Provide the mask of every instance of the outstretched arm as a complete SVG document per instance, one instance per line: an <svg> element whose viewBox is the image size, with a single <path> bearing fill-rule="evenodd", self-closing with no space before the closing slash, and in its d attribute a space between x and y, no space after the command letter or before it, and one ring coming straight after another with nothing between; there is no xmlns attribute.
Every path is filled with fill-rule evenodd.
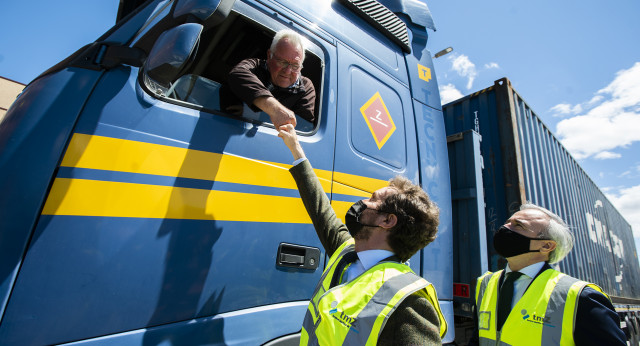
<svg viewBox="0 0 640 346"><path fill-rule="evenodd" d="M289 169L295 181L304 205L311 219L317 234L328 255L331 256L340 245L351 238L345 225L337 218L329 200L308 160L305 160ZM293 125L288 124L279 127L279 135L290 150L295 160L305 158L304 152L298 141L296 133Z"/></svg>
<svg viewBox="0 0 640 346"><path fill-rule="evenodd" d="M297 138L294 126L290 124L286 124L279 127L279 132L278 136L283 139L284 142L291 152L295 160L301 159L306 157L302 148Z"/></svg>

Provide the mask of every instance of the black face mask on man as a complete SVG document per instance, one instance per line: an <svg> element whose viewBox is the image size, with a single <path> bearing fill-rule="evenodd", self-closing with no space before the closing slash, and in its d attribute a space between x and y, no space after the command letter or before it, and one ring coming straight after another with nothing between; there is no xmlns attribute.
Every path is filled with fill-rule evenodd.
<svg viewBox="0 0 640 346"><path fill-rule="evenodd" d="M494 233L493 244L494 248L498 254L506 258L512 257L531 252L538 252L541 250L530 250L530 244L531 240L548 240L550 239L533 238L529 238L511 230L503 225Z"/></svg>
<svg viewBox="0 0 640 346"><path fill-rule="evenodd" d="M363 227L378 227L378 225L370 225L361 223L360 220L361 214L368 208L364 202L361 200L352 205L347 212L345 216L345 223L352 237L356 239L363 238L368 238L368 236L362 233Z"/></svg>

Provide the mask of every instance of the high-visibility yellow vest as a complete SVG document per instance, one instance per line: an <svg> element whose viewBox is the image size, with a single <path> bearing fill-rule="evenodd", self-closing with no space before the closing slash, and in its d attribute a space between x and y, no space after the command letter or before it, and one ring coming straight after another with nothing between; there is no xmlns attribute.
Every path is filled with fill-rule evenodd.
<svg viewBox="0 0 640 346"><path fill-rule="evenodd" d="M500 332L497 331L497 309L499 282L502 270L495 273L487 272L477 280L476 299L480 345L574 345L573 332L578 299L583 289L588 286L602 293L606 296L600 287L574 278L553 269L547 269L533 280L521 299L513 306Z"/></svg>
<svg viewBox="0 0 640 346"><path fill-rule="evenodd" d="M445 336L447 325L439 305L436 291L430 283L416 274L406 265L394 261L380 262L356 278L346 283L330 287L334 275L343 276L345 271L335 272L346 253L355 252L354 240L352 239L343 244L331 257L311 299L303 324L300 345L376 345L380 334L389 317L398 305L408 296L415 293L420 294L427 298L437 311L440 322L440 335Z"/></svg>

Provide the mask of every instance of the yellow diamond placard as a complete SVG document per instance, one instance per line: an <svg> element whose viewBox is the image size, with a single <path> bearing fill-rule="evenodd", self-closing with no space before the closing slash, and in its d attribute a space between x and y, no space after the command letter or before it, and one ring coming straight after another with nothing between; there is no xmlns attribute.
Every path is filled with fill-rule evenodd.
<svg viewBox="0 0 640 346"><path fill-rule="evenodd" d="M383 146L393 133L395 131L396 127L388 110L379 92L375 92L377 93L367 101L360 109L361 112L370 130L379 149Z"/></svg>

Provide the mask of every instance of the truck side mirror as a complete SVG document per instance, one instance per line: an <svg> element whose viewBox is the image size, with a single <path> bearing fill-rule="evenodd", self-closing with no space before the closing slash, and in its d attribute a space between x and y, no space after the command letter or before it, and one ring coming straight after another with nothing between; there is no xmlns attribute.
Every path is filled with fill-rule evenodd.
<svg viewBox="0 0 640 346"><path fill-rule="evenodd" d="M178 78L192 60L196 53L203 27L202 25L194 23L187 23L175 27L162 33L152 48L144 65L143 70L147 77L165 88Z"/></svg>
<svg viewBox="0 0 640 346"><path fill-rule="evenodd" d="M157 46L157 42L161 35L180 24L187 23L195 23L205 25L210 28L217 25L224 21L229 14L236 0L178 0L175 1L170 13L162 18L158 23L154 24L145 32L140 35L134 43L134 47L142 49L145 52L149 52L152 48Z"/></svg>

